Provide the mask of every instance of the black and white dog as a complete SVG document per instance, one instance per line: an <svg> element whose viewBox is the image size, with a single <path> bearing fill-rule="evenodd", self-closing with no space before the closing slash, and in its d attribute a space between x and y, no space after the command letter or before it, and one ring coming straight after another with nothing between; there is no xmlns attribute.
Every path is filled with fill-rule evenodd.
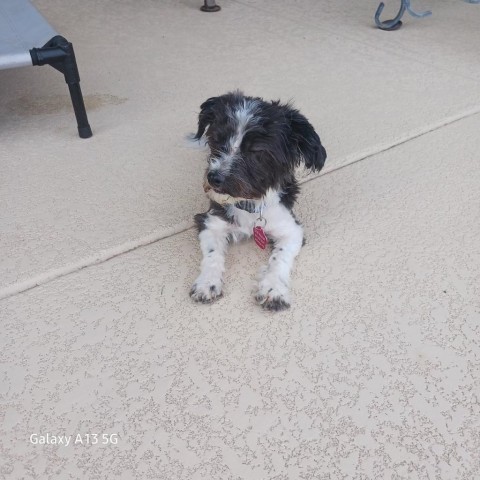
<svg viewBox="0 0 480 480"><path fill-rule="evenodd" d="M208 159L204 189L211 202L209 211L195 216L203 257L200 273L189 294L195 301L209 303L222 295L223 278L226 250L229 243L253 236L258 246L264 249L268 238L272 244L273 248L268 264L262 268L256 298L257 302L268 310L283 310L290 306L289 292L290 276L294 260L304 243L303 230L292 211L299 189L295 176L295 168L303 162L306 168L316 172L322 170L326 157L326 152L315 130L305 117L288 104L282 104L278 101L267 102L260 98L246 96L238 91L211 98L201 105L197 132L194 138L198 141L205 135L210 152Z"/></svg>

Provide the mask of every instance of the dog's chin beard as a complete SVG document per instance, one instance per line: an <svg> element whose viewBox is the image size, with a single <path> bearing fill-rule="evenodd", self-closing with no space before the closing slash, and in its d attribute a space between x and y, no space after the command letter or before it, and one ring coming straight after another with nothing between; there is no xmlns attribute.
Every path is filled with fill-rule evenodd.
<svg viewBox="0 0 480 480"><path fill-rule="evenodd" d="M261 198L250 198L234 196L216 190L206 182L204 184L204 190L208 198L213 201L219 204L223 205L234 204L242 201L253 200L258 200Z"/></svg>
<svg viewBox="0 0 480 480"><path fill-rule="evenodd" d="M207 197L211 200L222 205L234 204L241 201L248 200L242 197L233 197L225 193L220 193L214 190L215 189L211 189L206 192Z"/></svg>

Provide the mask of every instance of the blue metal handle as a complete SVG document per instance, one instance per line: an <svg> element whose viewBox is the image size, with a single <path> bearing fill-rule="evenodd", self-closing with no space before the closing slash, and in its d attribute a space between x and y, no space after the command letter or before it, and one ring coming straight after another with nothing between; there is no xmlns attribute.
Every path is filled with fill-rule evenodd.
<svg viewBox="0 0 480 480"><path fill-rule="evenodd" d="M402 24L401 20L406 10L413 16L418 18L422 18L431 15L431 11L422 12L418 13L412 10L410 4L410 0L401 0L401 4L400 9L398 13L395 18L391 20L381 21L380 17L385 5L382 1L379 5L375 14L375 22L378 27L383 30L394 30L399 28ZM480 0L468 0L476 3L480 3Z"/></svg>

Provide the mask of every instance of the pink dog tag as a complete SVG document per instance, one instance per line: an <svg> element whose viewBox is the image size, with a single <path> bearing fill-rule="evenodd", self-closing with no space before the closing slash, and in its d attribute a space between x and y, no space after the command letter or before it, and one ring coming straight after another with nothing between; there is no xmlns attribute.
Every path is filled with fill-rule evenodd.
<svg viewBox="0 0 480 480"><path fill-rule="evenodd" d="M268 242L267 238L263 229L261 226L255 226L253 229L253 236L254 240L258 247L262 248L260 249L265 249L266 246Z"/></svg>

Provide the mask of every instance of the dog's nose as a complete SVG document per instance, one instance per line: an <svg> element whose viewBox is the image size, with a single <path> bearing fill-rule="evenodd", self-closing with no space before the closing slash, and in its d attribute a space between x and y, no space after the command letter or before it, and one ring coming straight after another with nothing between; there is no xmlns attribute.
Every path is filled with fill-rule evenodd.
<svg viewBox="0 0 480 480"><path fill-rule="evenodd" d="M207 174L207 178L208 182L212 187L217 188L221 186L224 180L224 178L222 174L221 174L217 171L211 171Z"/></svg>

